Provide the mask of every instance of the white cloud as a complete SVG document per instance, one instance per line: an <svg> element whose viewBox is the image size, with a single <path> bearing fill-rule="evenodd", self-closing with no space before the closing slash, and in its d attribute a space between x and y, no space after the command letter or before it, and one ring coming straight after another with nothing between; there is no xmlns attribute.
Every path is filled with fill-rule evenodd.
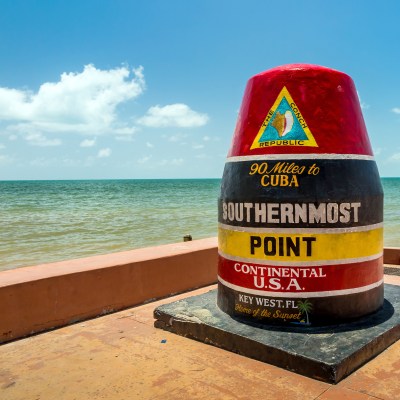
<svg viewBox="0 0 400 400"><path fill-rule="evenodd" d="M116 135L116 139L120 141L124 141L129 142L133 141L133 135L137 130L137 128L136 127L126 126L125 127L112 130L114 131L112 132Z"/></svg>
<svg viewBox="0 0 400 400"><path fill-rule="evenodd" d="M12 134L8 137L9 141L14 141L18 139L18 136L14 134Z"/></svg>
<svg viewBox="0 0 400 400"><path fill-rule="evenodd" d="M59 166L61 164L60 163L66 166L70 167L74 167L82 165L82 161L77 159L74 159L66 157L59 159L61 158L57 158L53 157L51 158L39 157L41 158L36 158L29 161L29 165L35 167L41 167L39 168L47 167L47 168L55 165Z"/></svg>
<svg viewBox="0 0 400 400"><path fill-rule="evenodd" d="M394 109L393 107L391 111L397 114L400 114L400 108L399 107L395 107Z"/></svg>
<svg viewBox="0 0 400 400"><path fill-rule="evenodd" d="M163 138L171 142L180 142L184 139L188 137L188 135L187 134L177 133L179 134L169 135L162 135Z"/></svg>
<svg viewBox="0 0 400 400"><path fill-rule="evenodd" d="M184 159L180 158L173 158L175 159L167 160L169 159L164 159L160 160L157 164L159 166L166 166L170 165L175 166L179 166L183 164L184 163Z"/></svg>
<svg viewBox="0 0 400 400"><path fill-rule="evenodd" d="M136 161L140 164L143 164L147 162L151 159L151 156L145 156L140 158Z"/></svg>
<svg viewBox="0 0 400 400"><path fill-rule="evenodd" d="M395 153L391 155L388 160L391 162L400 162L400 153Z"/></svg>
<svg viewBox="0 0 400 400"><path fill-rule="evenodd" d="M82 164L81 160L69 158L67 157L62 159L62 163L66 166L71 167L76 167L81 165Z"/></svg>
<svg viewBox="0 0 400 400"><path fill-rule="evenodd" d="M46 82L42 84L37 92L0 87L0 120L9 121L8 129L16 133L24 133L34 130L41 133L48 132L68 132L94 134L111 133L115 131L119 133L128 131L131 135L135 129L117 122L117 106L124 102L137 97L144 91L145 85L142 67L131 71L126 67L104 70L97 69L92 65L86 65L82 72L66 72L61 74L59 82Z"/></svg>
<svg viewBox="0 0 400 400"><path fill-rule="evenodd" d="M96 139L91 139L93 140L87 139L83 140L80 144L80 147L85 147L83 148L89 147L93 147L95 145L96 141Z"/></svg>
<svg viewBox="0 0 400 400"><path fill-rule="evenodd" d="M36 167L47 167L55 163L56 160L53 158L46 158L40 157L42 158L36 158L30 161L29 164L30 165Z"/></svg>
<svg viewBox="0 0 400 400"><path fill-rule="evenodd" d="M43 147L58 146L62 144L62 143L60 139L49 139L42 134L38 132L33 132L26 135L25 139L30 145Z"/></svg>
<svg viewBox="0 0 400 400"><path fill-rule="evenodd" d="M146 142L146 146L149 148L153 148L154 146L152 143L148 142Z"/></svg>
<svg viewBox="0 0 400 400"><path fill-rule="evenodd" d="M12 163L13 159L10 156L6 155L0 155L0 165L6 165Z"/></svg>
<svg viewBox="0 0 400 400"><path fill-rule="evenodd" d="M196 149L201 149L205 147L203 144L194 144L192 147L192 148L198 150Z"/></svg>
<svg viewBox="0 0 400 400"><path fill-rule="evenodd" d="M172 159L171 162L172 165L177 166L182 165L184 161L184 159L180 158L178 159L174 158L176 159Z"/></svg>
<svg viewBox="0 0 400 400"><path fill-rule="evenodd" d="M119 141L129 142L133 142L134 140L132 135L118 135L114 138Z"/></svg>
<svg viewBox="0 0 400 400"><path fill-rule="evenodd" d="M142 125L149 127L181 127L186 128L199 127L204 125L208 122L209 118L207 114L202 114L190 109L190 107L185 104L178 103L176 104L167 105L162 107L158 105L151 107L143 117L139 118L137 122Z"/></svg>
<svg viewBox="0 0 400 400"><path fill-rule="evenodd" d="M207 135L202 138L203 140L203 141L207 142L212 141L216 142L220 141L220 138L217 136L215 136L211 137Z"/></svg>
<svg viewBox="0 0 400 400"><path fill-rule="evenodd" d="M0 143L0 150L5 148L6 146L4 144Z"/></svg>
<svg viewBox="0 0 400 400"><path fill-rule="evenodd" d="M113 129L113 132L118 135L130 135L130 136L134 134L137 130L138 129L134 127L130 127L126 126L127 127L117 128Z"/></svg>
<svg viewBox="0 0 400 400"><path fill-rule="evenodd" d="M359 101L361 108L361 109L365 110L370 108L370 105L369 105L362 101L361 97L358 91L357 92L357 93Z"/></svg>
<svg viewBox="0 0 400 400"><path fill-rule="evenodd" d="M110 156L112 151L111 150L110 148L102 148L104 149L100 149L97 155L98 158L106 158Z"/></svg>
<svg viewBox="0 0 400 400"><path fill-rule="evenodd" d="M95 157L91 156L88 156L84 161L83 165L86 167L92 167L95 163L95 159L96 161Z"/></svg>

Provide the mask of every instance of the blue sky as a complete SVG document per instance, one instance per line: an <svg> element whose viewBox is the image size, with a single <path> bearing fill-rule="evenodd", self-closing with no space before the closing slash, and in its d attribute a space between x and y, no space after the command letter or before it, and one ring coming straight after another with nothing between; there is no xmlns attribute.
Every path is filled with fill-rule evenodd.
<svg viewBox="0 0 400 400"><path fill-rule="evenodd" d="M246 82L252 75L276 66L289 63L313 63L340 70L352 76L358 90L369 135L382 176L400 176L400 59L397 44L400 33L400 1L289 1L284 2L207 0L199 1L40 0L35 1L0 0L0 179L91 179L114 178L188 178L221 177L226 154L228 150Z"/></svg>

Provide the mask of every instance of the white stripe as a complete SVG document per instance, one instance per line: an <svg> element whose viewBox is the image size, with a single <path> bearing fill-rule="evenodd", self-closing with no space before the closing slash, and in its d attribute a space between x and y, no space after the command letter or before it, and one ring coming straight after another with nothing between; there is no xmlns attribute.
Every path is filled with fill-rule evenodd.
<svg viewBox="0 0 400 400"><path fill-rule="evenodd" d="M225 230L242 232L255 233L278 233L289 234L293 233L302 234L300 233L309 234L334 234L343 233L364 232L384 227L383 226L383 222L380 223L356 227L334 228L262 228L248 227L234 226L221 223L218 224L219 227Z"/></svg>
<svg viewBox="0 0 400 400"><path fill-rule="evenodd" d="M218 276L218 280L225 286L233 290L249 294L260 296L276 297L293 298L302 298L323 297L345 295L364 292L377 287L383 283L383 279L382 279L375 283L365 286L356 288L339 290L328 291L318 292L271 292L252 289L247 288L238 286L227 282Z"/></svg>
<svg viewBox="0 0 400 400"><path fill-rule="evenodd" d="M238 262L252 264L271 266L295 267L322 266L337 265L357 263L365 262L374 260L378 259L383 256L383 252L378 253L370 256L355 258L342 259L328 260L306 261L281 261L265 260L246 258L239 257L225 254L225 253L219 250L218 252L220 256L228 260Z"/></svg>
<svg viewBox="0 0 400 400"><path fill-rule="evenodd" d="M226 162L256 161L281 160L303 160L310 159L315 160L319 159L346 160L363 160L374 161L374 156L367 155L351 154L317 154L313 153L311 154L271 154L257 155L239 156L227 157Z"/></svg>

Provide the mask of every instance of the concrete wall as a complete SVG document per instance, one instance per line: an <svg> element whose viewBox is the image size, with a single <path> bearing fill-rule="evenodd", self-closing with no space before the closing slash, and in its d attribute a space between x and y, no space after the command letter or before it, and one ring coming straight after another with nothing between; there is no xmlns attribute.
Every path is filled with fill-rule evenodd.
<svg viewBox="0 0 400 400"><path fill-rule="evenodd" d="M0 272L0 343L16 339L25 336L122 309L149 301L214 283L217 277L217 238L210 238L194 241L140 249L124 252L59 262Z"/></svg>
<svg viewBox="0 0 400 400"><path fill-rule="evenodd" d="M124 252L46 264L0 272L0 343L4 342L126 308L146 302L215 283L217 279L217 238L212 238L140 249ZM385 248L383 261L387 264L400 264L400 248Z"/></svg>
<svg viewBox="0 0 400 400"><path fill-rule="evenodd" d="M400 249L397 247L388 247L384 249L384 263L386 264L390 264L399 265L400 263Z"/></svg>

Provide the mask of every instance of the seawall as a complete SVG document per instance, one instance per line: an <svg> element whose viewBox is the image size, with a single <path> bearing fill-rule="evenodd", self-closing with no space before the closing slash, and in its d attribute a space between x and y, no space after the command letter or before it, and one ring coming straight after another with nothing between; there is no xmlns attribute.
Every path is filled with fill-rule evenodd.
<svg viewBox="0 0 400 400"><path fill-rule="evenodd" d="M0 272L0 343L10 341L30 335L113 312L212 284L217 281L217 237L139 249L123 252L45 264ZM384 264L400 265L400 248L384 248Z"/></svg>
<svg viewBox="0 0 400 400"><path fill-rule="evenodd" d="M147 302L215 283L217 278L217 237L139 249L123 252L39 265L0 272L0 343L17 339L26 336L102 315Z"/></svg>

